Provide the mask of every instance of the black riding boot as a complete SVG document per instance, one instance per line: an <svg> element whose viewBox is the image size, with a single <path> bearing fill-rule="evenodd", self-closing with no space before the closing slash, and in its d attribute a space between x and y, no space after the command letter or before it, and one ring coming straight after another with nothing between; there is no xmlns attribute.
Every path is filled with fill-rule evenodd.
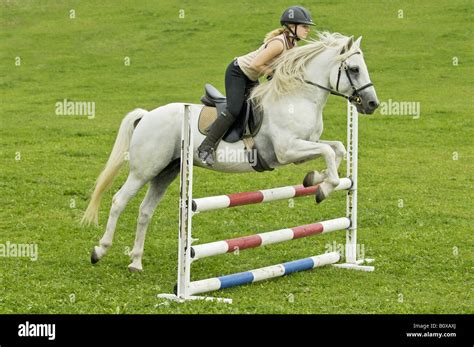
<svg viewBox="0 0 474 347"><path fill-rule="evenodd" d="M198 155L202 162L210 166L214 164L216 158L214 157L216 149L220 140L225 134L235 120L234 116L226 110L220 114L215 121L208 130L207 136L198 148Z"/></svg>

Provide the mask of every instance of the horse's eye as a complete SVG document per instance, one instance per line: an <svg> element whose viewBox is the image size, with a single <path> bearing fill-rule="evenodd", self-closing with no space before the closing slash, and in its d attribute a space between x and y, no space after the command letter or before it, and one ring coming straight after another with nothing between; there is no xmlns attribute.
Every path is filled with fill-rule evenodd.
<svg viewBox="0 0 474 347"><path fill-rule="evenodd" d="M359 73L359 67L357 66L353 66L349 68L350 72L357 73Z"/></svg>

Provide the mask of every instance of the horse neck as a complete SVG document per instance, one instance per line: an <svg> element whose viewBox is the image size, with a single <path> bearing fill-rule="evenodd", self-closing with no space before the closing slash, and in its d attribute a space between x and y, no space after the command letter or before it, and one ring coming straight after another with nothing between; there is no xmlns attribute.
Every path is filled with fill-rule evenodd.
<svg viewBox="0 0 474 347"><path fill-rule="evenodd" d="M330 76L331 68L334 63L336 52L331 49L327 49L319 54L313 59L309 63L306 72L306 79L312 82L328 88L330 88ZM313 101L323 106L324 106L326 102L329 95L329 92L317 87L314 87L314 93L312 93L312 97Z"/></svg>

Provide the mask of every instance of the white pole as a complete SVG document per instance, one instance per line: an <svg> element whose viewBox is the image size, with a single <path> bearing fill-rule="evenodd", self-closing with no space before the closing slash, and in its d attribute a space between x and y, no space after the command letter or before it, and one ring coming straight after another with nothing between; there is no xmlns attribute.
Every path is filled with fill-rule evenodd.
<svg viewBox="0 0 474 347"><path fill-rule="evenodd" d="M185 104L182 130L181 149L180 188L179 211L179 239L178 262L178 271L177 292L176 294L179 299L185 299L189 297L190 272L191 260L189 251L192 243L192 211L190 207L192 203L193 157L193 135L191 130L190 109L190 105Z"/></svg>
<svg viewBox="0 0 474 347"><path fill-rule="evenodd" d="M357 256L356 252L357 250L357 195L358 173L357 169L358 165L358 113L356 107L348 101L347 106L347 175L352 181L352 187L347 191L346 206L346 213L351 222L351 224L346 233L346 263L356 264Z"/></svg>
<svg viewBox="0 0 474 347"><path fill-rule="evenodd" d="M346 204L346 217L352 222L346 232L345 263L339 264L334 264L333 266L340 268L368 271L374 271L374 266L370 266L360 265L363 263L369 263L373 261L373 259L361 259L357 260L357 207L358 169L358 113L356 107L349 102L348 101L347 110L347 177L352 180L352 187L347 191Z"/></svg>

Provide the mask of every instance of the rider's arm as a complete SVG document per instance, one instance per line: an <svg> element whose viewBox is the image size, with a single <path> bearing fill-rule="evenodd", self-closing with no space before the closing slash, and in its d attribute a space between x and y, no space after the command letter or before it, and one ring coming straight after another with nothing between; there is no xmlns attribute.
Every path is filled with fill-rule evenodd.
<svg viewBox="0 0 474 347"><path fill-rule="evenodd" d="M261 51L253 60L250 65L251 68L256 71L261 75L271 75L273 72L271 68L266 64L271 60L282 53L284 49L283 43L279 40L274 40L269 42L266 48Z"/></svg>

